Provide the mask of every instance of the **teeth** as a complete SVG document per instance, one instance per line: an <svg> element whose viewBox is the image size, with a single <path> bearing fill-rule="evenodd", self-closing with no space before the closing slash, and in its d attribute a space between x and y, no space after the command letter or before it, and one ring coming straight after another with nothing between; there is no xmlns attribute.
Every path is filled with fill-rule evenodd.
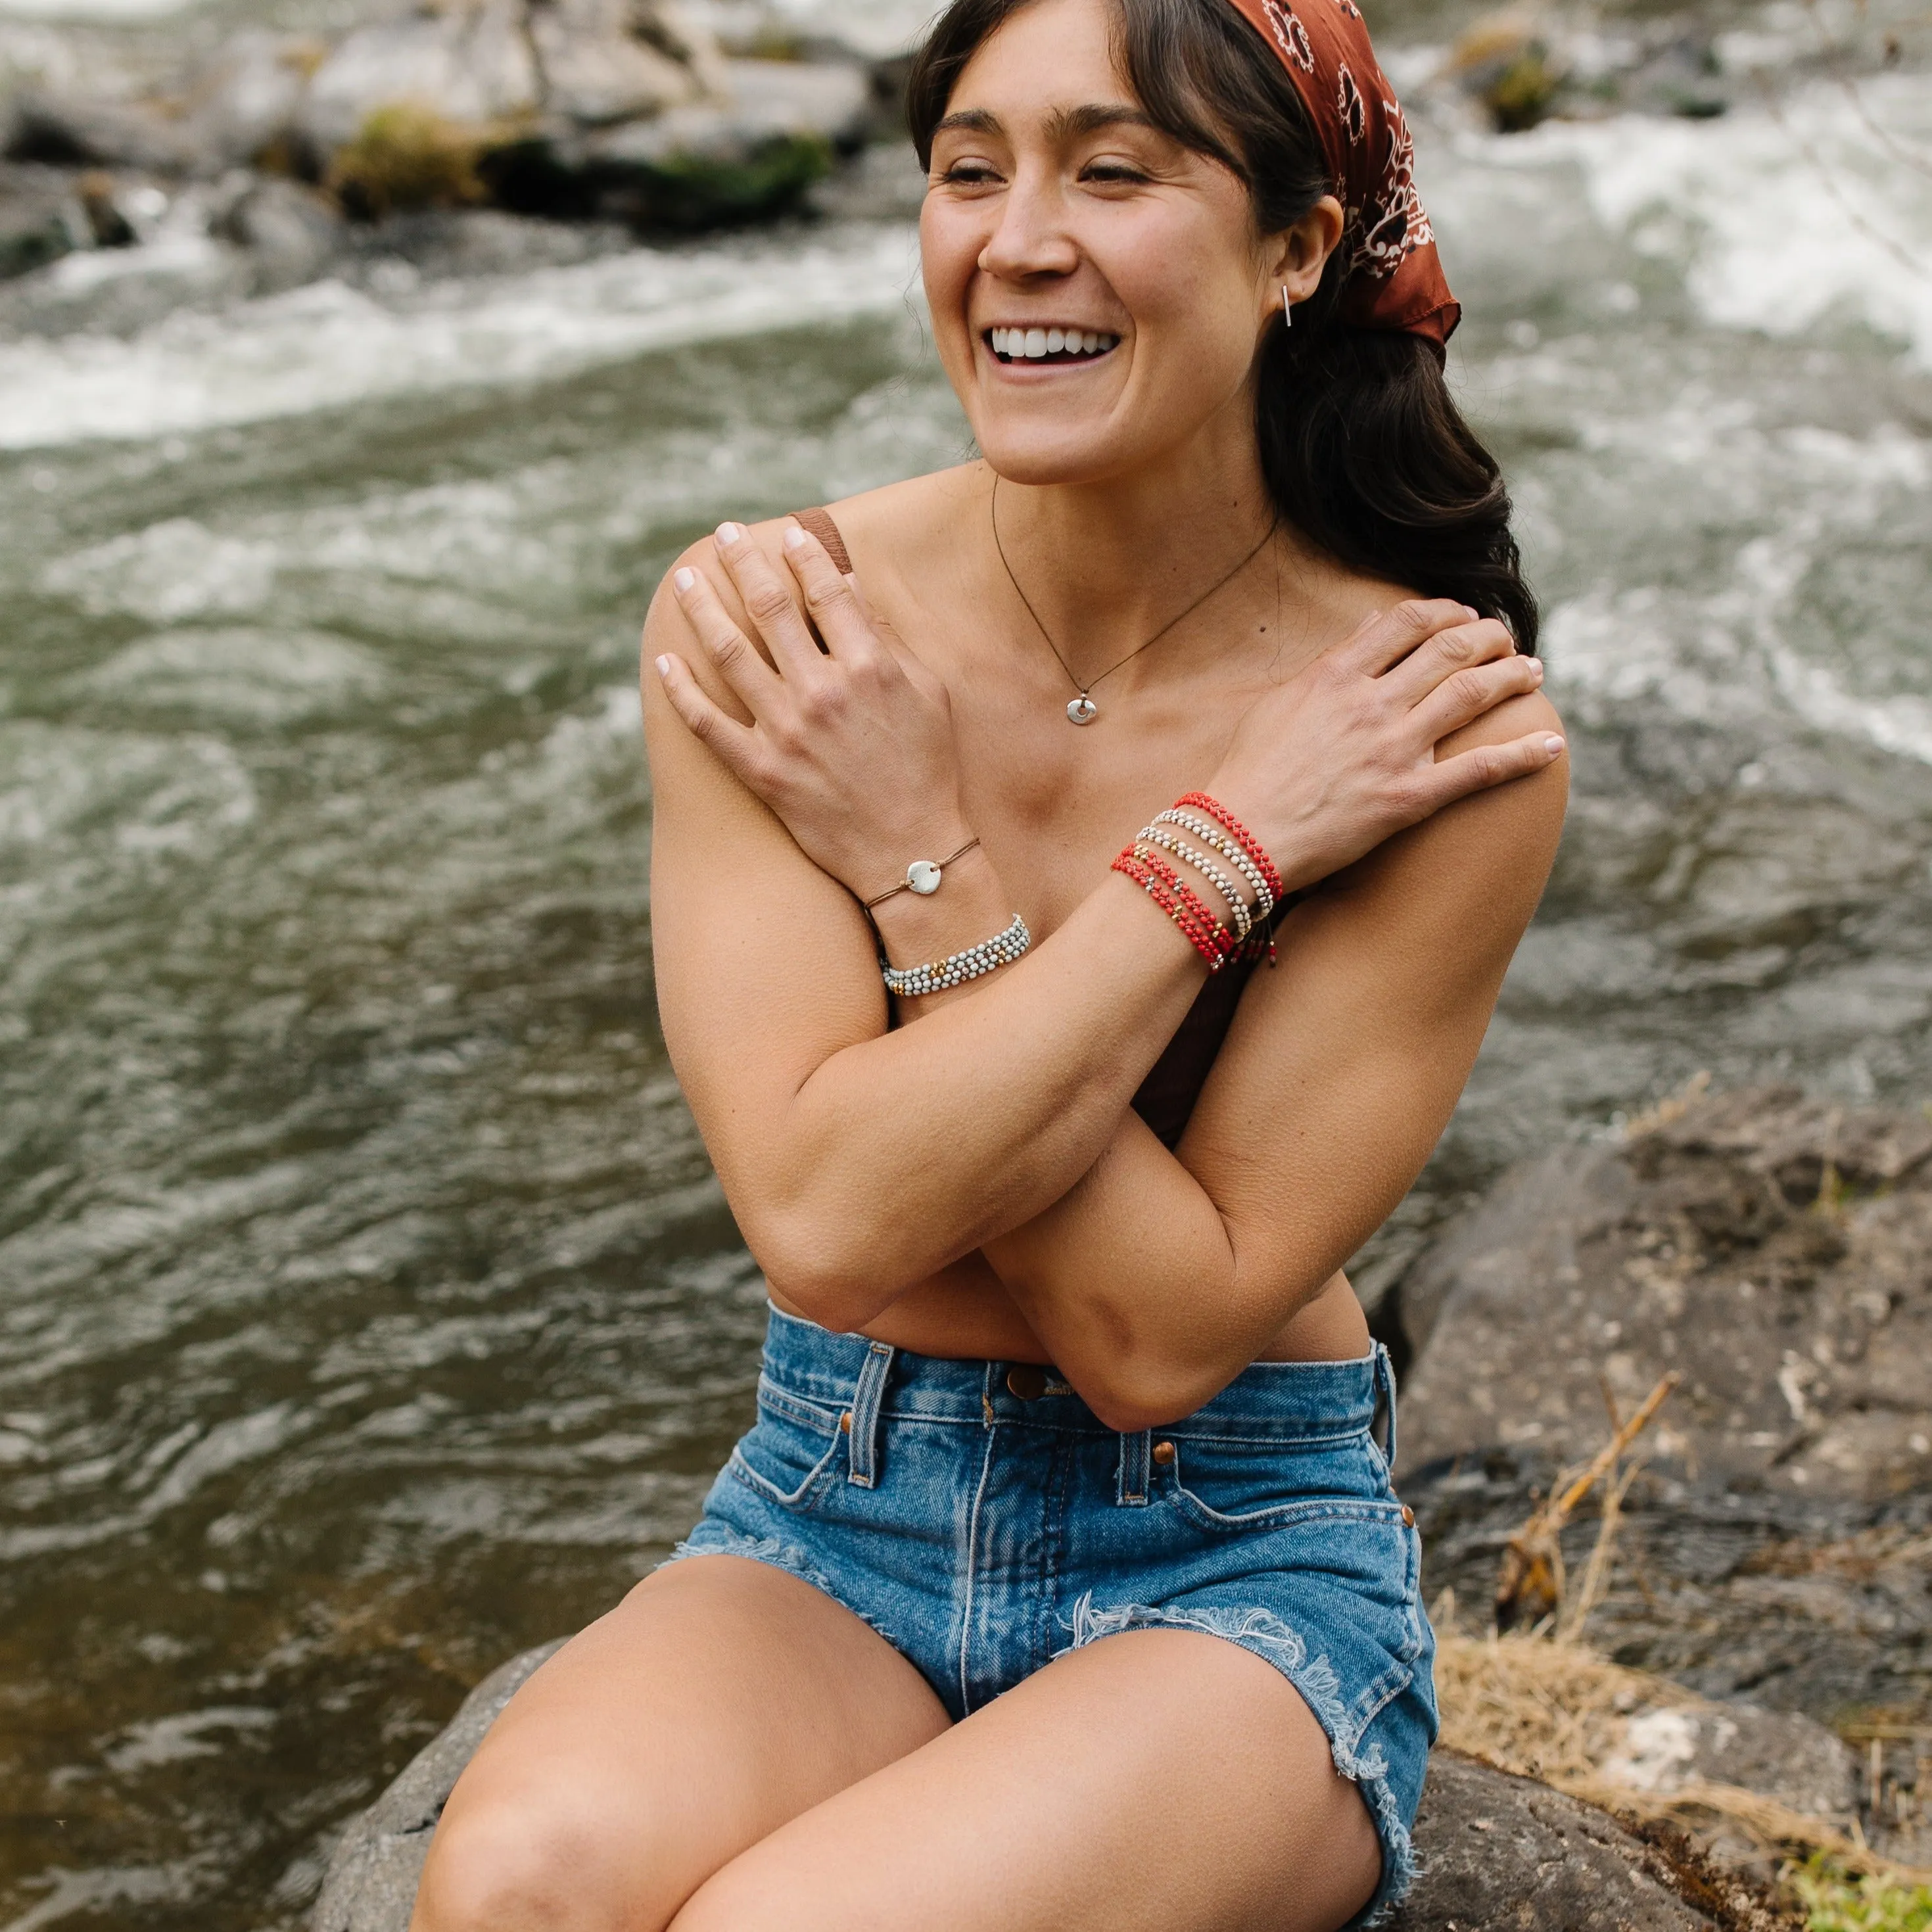
<svg viewBox="0 0 1932 1932"><path fill-rule="evenodd" d="M1010 358L1036 360L1064 354L1094 355L1109 350L1118 344L1118 338L1111 334L1056 327L1049 328L994 327L988 332L988 340L994 354Z"/></svg>

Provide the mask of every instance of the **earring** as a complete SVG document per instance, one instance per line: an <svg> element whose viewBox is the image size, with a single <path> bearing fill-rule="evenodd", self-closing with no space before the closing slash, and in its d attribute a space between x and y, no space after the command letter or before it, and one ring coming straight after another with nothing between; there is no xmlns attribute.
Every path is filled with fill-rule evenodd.
<svg viewBox="0 0 1932 1932"><path fill-rule="evenodd" d="M1292 305L1288 290L1286 285L1282 285L1282 296L1285 327L1292 328Z"/></svg>

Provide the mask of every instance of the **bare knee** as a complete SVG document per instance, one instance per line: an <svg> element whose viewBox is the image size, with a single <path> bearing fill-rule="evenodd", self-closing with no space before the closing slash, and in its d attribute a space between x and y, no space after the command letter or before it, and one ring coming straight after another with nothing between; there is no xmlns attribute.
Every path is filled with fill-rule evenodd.
<svg viewBox="0 0 1932 1932"><path fill-rule="evenodd" d="M586 1796L580 1804L554 1792L526 1790L496 1792L452 1807L436 1831L418 1890L410 1932L660 1932L677 1902L640 1898L634 1851L622 1825Z"/></svg>

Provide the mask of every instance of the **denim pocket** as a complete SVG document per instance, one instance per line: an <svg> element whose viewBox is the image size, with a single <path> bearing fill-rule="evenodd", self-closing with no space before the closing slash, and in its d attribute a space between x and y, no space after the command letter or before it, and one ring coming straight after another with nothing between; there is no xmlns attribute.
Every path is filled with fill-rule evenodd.
<svg viewBox="0 0 1932 1932"><path fill-rule="evenodd" d="M1401 1519L1401 1505L1389 1493L1378 1456L1366 1435L1348 1441L1305 1448L1275 1442L1204 1438L1179 1442L1166 1470L1168 1495L1178 1511L1204 1529L1240 1534L1324 1517L1368 1522Z"/></svg>
<svg viewBox="0 0 1932 1932"><path fill-rule="evenodd" d="M839 1449L846 1439L840 1428L838 1414L794 1400L776 1401L761 1389L758 1422L734 1448L727 1466L734 1475L759 1494L783 1508L801 1512L814 1506L832 1477Z"/></svg>

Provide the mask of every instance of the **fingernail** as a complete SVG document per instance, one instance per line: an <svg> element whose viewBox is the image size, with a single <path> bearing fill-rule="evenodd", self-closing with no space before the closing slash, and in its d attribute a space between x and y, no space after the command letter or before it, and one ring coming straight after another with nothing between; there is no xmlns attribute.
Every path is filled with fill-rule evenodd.
<svg viewBox="0 0 1932 1932"><path fill-rule="evenodd" d="M1465 617L1470 622L1479 621L1479 614L1474 608L1466 605L1462 607Z"/></svg>
<svg viewBox="0 0 1932 1932"><path fill-rule="evenodd" d="M784 545L788 550L796 550L804 546L806 541L806 532L796 523L788 522L783 537Z"/></svg>
<svg viewBox="0 0 1932 1932"><path fill-rule="evenodd" d="M1540 684L1545 675L1545 668L1540 659L1532 659L1532 673L1534 681Z"/></svg>
<svg viewBox="0 0 1932 1932"><path fill-rule="evenodd" d="M729 546L739 542L743 535L742 528L733 521L727 520L718 525L716 534L717 541L721 546Z"/></svg>
<svg viewBox="0 0 1932 1932"><path fill-rule="evenodd" d="M1562 737L1553 735L1545 738L1544 745L1546 753L1552 759L1562 754L1565 748L1565 742Z"/></svg>
<svg viewBox="0 0 1932 1932"><path fill-rule="evenodd" d="M692 568L687 566L680 568L674 572L673 580L675 589L680 593L688 592L696 582L696 572Z"/></svg>
<svg viewBox="0 0 1932 1932"><path fill-rule="evenodd" d="M668 656L661 654L654 659L655 667L661 678L668 678L670 674L671 666L671 660Z"/></svg>

